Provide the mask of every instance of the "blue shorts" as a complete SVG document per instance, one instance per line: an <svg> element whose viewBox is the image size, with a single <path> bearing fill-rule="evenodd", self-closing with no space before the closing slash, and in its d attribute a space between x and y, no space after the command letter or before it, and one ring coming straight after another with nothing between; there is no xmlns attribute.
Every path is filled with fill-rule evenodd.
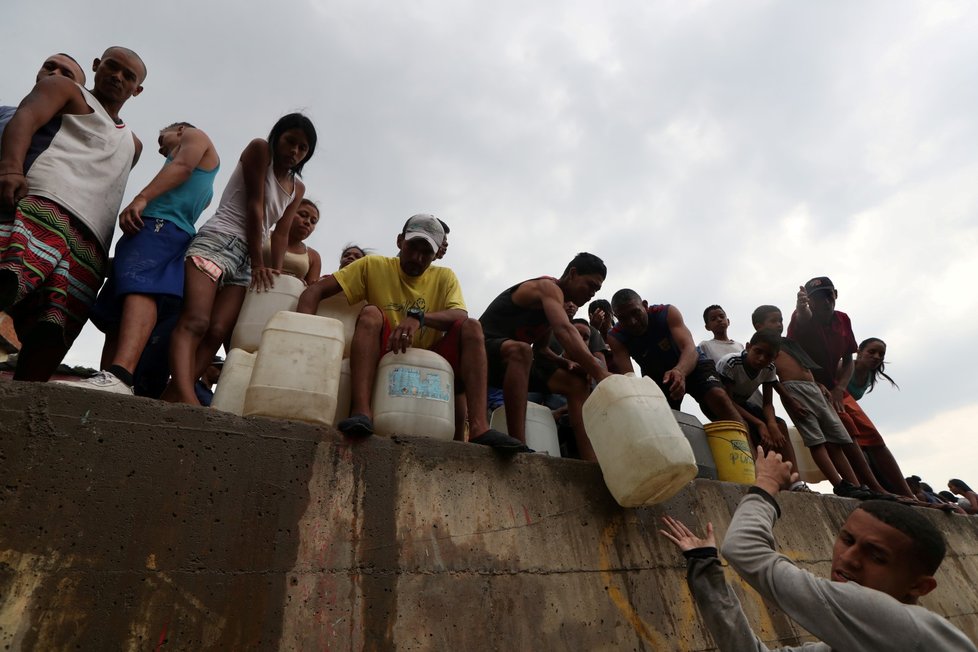
<svg viewBox="0 0 978 652"><path fill-rule="evenodd" d="M193 238L185 256L202 272L223 287L232 285L249 287L251 283L251 259L247 243L238 236L214 231L201 231Z"/></svg>
<svg viewBox="0 0 978 652"><path fill-rule="evenodd" d="M173 297L179 302L183 298L184 282L184 256L192 237L172 222L145 216L143 228L134 235L124 235L117 244L110 274L106 283L100 291L95 305L92 310L91 319L97 328L105 332L121 320L123 299L127 294L140 294Z"/></svg>

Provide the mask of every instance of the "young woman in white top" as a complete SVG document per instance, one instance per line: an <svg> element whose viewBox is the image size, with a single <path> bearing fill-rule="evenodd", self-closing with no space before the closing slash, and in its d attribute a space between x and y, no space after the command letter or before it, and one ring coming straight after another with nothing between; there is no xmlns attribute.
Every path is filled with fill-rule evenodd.
<svg viewBox="0 0 978 652"><path fill-rule="evenodd" d="M248 286L260 291L269 290L282 267L292 222L303 198L304 186L298 178L304 165L314 154L317 138L313 123L302 114L293 113L279 119L266 139L255 139L245 148L223 194L215 215L202 226L188 248L185 264L186 273L183 310L171 338L170 359L171 381L161 397L167 401L199 404L192 388L219 348L230 337ZM270 240L271 264L266 267L262 251L265 240Z"/></svg>

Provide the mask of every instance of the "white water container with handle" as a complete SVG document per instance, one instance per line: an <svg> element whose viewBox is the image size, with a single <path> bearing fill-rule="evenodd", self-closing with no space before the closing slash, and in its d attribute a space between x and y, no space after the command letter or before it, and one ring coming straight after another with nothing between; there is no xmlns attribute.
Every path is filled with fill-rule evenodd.
<svg viewBox="0 0 978 652"><path fill-rule="evenodd" d="M372 398L373 420L376 432L383 435L402 434L425 436L446 440L453 440L455 427L454 412L454 375L450 364L438 354L424 349L410 348L404 353L389 352L382 357L379 364Z"/></svg>
<svg viewBox="0 0 978 652"><path fill-rule="evenodd" d="M245 394L250 382L256 355L241 349L232 349L226 358L214 395L211 405L212 408L241 416L243 413Z"/></svg>
<svg viewBox="0 0 978 652"><path fill-rule="evenodd" d="M826 480L826 478L813 459L810 449L805 445L800 433L795 426L788 426L789 439L793 449L797 463L797 471L801 480L807 483L818 483Z"/></svg>
<svg viewBox="0 0 978 652"><path fill-rule="evenodd" d="M343 344L342 323L333 319L281 310L272 318L263 332L249 388L246 393L243 414L289 419L330 426L334 424L339 389Z"/></svg>
<svg viewBox="0 0 978 652"><path fill-rule="evenodd" d="M630 507L659 503L670 498L697 475L696 460L690 445L683 434L666 399L659 388L651 379L619 375L612 375L599 383L583 406L583 417L586 430L609 490L620 505Z"/></svg>
<svg viewBox="0 0 978 652"><path fill-rule="evenodd" d="M285 274L274 276L274 287L268 291L258 292L253 289L248 290L241 308L230 342L232 349L237 348L250 352L255 352L259 346L263 330L271 318L280 311L293 311L297 308L298 299L305 287L300 279Z"/></svg>
<svg viewBox="0 0 978 652"><path fill-rule="evenodd" d="M551 410L545 406L537 403L529 402L526 409L525 428L526 445L538 453L543 453L555 457L561 457L558 430ZM501 406L492 412L490 423L490 428L508 434L505 406Z"/></svg>

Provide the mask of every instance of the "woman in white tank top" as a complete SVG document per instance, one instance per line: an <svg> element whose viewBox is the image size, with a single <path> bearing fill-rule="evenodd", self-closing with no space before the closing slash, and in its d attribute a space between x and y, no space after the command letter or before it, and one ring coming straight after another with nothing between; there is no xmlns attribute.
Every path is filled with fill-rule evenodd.
<svg viewBox="0 0 978 652"><path fill-rule="evenodd" d="M273 288L275 275L281 271L292 222L304 195L304 186L298 178L304 165L314 155L317 139L315 128L309 119L297 112L278 119L267 139L255 139L245 148L223 194L215 215L200 228L187 252L183 310L171 337L170 360L171 381L161 397L168 401L198 404L193 386L221 345L229 339L249 285L258 292ZM270 266L265 265L262 249L266 240L270 241Z"/></svg>

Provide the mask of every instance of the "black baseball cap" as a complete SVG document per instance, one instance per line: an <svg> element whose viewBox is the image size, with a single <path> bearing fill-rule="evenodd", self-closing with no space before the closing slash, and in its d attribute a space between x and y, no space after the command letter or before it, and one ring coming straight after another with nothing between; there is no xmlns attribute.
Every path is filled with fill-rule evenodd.
<svg viewBox="0 0 978 652"><path fill-rule="evenodd" d="M834 285L829 277L816 277L809 280L805 285L805 290L808 295L823 291L834 291L835 289Z"/></svg>

